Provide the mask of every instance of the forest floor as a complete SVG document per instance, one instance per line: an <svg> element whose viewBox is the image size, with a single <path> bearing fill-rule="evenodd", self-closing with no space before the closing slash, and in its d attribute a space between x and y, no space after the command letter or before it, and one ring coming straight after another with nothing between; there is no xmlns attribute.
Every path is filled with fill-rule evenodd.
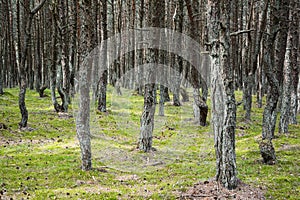
<svg viewBox="0 0 300 200"><path fill-rule="evenodd" d="M228 191L218 185L213 179L215 172L215 160L213 136L210 131L210 125L201 128L193 123L192 102L186 102L180 107L174 107L170 102L166 103L164 117L156 115L153 142L156 151L148 153L142 153L136 150L139 133L139 121L143 105L143 98L123 88L123 96L117 96L111 86L108 90L108 113L91 112L91 123L93 162L93 170L85 172L80 169L80 150L76 136L75 124L76 106L71 107L68 114L54 112L50 96L50 91L46 90L46 97L40 98L35 91L27 91L26 103L29 113L28 129L20 130L18 124L20 117L18 105L18 89L7 89L4 95L0 95L0 199L173 199L300 199L300 125L291 125L289 135L278 135L276 130L276 137L273 141L278 161L275 165L268 165L262 164L258 143L261 133L261 129L263 108L257 108L254 103L251 122L245 122L243 118L244 112L242 106L238 107L237 116L236 147L238 178L242 181L236 190ZM242 97L241 92L236 92L236 97L240 101Z"/></svg>

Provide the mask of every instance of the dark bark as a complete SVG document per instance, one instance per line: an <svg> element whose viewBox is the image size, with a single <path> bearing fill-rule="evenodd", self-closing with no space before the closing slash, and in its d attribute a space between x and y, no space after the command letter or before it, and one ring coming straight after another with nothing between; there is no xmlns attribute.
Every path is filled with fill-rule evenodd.
<svg viewBox="0 0 300 200"><path fill-rule="evenodd" d="M263 159L263 162L266 164L272 165L276 163L276 161L275 150L271 141L272 140L268 140L266 141L261 141L259 145L261 155Z"/></svg>
<svg viewBox="0 0 300 200"><path fill-rule="evenodd" d="M200 109L198 110L200 111L194 112L194 116L196 123L200 125L201 126L206 126L206 120L208 112L208 107L204 100L201 98L200 97L199 91L198 89L194 89L193 95L194 97L194 102L195 100L193 107L194 105L194 110Z"/></svg>
<svg viewBox="0 0 300 200"><path fill-rule="evenodd" d="M252 29L251 28L250 25L252 22L254 27L254 31L248 33L248 40L249 44L248 48L248 59L246 65L244 85L245 85L243 93L244 97L244 106L246 111L245 115L245 119L247 120L251 120L252 98L252 92L255 80L255 74L257 69L258 61L258 56L260 52L260 46L262 39L262 37L266 27L266 23L268 6L269 1L264 2L263 9L263 11L260 22L259 19L258 11L258 7L254 1L252 1L252 8L250 11L254 15L252 20L252 14L251 16L248 23L249 23L248 30ZM259 27L258 25L259 22Z"/></svg>
<svg viewBox="0 0 300 200"><path fill-rule="evenodd" d="M299 82L299 74L300 68L298 64L297 66L297 59L299 59L300 55L299 56L300 38L299 36L300 32L300 16L299 11L296 10L300 8L300 4L295 4L295 8L293 10L293 22L297 28L294 29L291 34L293 35L293 42L292 40L293 47L291 51L292 51L291 65L292 65L291 72L291 84L292 82L291 89L291 105L289 121L290 124L297 124L297 109L299 105L298 104L298 99L300 99L299 92L298 94L297 89Z"/></svg>
<svg viewBox="0 0 300 200"><path fill-rule="evenodd" d="M38 11L44 4L46 0L41 1L36 7L31 10L30 10L29 6L29 2L26 1L28 0L24 0L24 5L28 5L25 8L25 12L28 12L28 19L26 19L26 24L24 36L23 52L22 53L21 62L18 69L20 78L20 82L19 87L20 87L19 96L19 107L22 117L21 122L20 120L19 127L22 128L27 127L28 116L28 112L26 107L25 100L27 84L26 77L26 62L28 55L28 51L30 47L31 31L32 21L34 16Z"/></svg>
<svg viewBox="0 0 300 200"><path fill-rule="evenodd" d="M183 60L181 56L177 55L172 55L172 60L174 63L170 65L174 67L175 73L173 85L173 105L176 106L181 106L180 99L180 91L181 75L183 71ZM177 1L176 2L176 6L173 17L173 30L182 33L183 31L183 11L184 5L183 7L184 0L179 0ZM177 41L173 41L176 45L176 49L181 49L182 47L182 41L180 37Z"/></svg>
<svg viewBox="0 0 300 200"><path fill-rule="evenodd" d="M163 93L165 102L169 102L170 100L169 92L169 88L168 87L164 87Z"/></svg>
<svg viewBox="0 0 300 200"><path fill-rule="evenodd" d="M275 1L270 4L271 11L270 16L271 16L270 25L270 33L265 35L264 40L264 56L263 60L264 64L265 72L269 85L269 89L267 97L267 104L264 110L263 116L262 135L262 140L261 144L267 144L267 148L265 148L265 145L260 145L261 154L263 158L265 163L276 163L276 157L274 149L272 143L272 139L274 138L275 124L276 126L277 111L276 111L278 100L279 100L281 83L280 83L278 71L281 71L280 63L278 59L282 56L282 49L280 48L285 48L284 42L285 43L287 42L284 39L283 35L279 35L277 43L283 43L275 45L273 41L276 41L277 34L280 28L280 23L284 23L283 18L279 12L280 1ZM277 51L277 54L273 53ZM284 8L287 9L287 7Z"/></svg>
<svg viewBox="0 0 300 200"><path fill-rule="evenodd" d="M180 88L180 93L182 97L182 102L188 102L189 101L189 97L187 92L184 88Z"/></svg>
<svg viewBox="0 0 300 200"><path fill-rule="evenodd" d="M286 19L286 13L288 9L287 1L282 2L278 0L271 3L271 15L270 35L265 37L264 46L264 61L265 73L269 84L270 90L267 97L267 104L264 111L262 133L262 139L272 140L274 137L275 128L277 116L277 104L279 100L280 93L282 84L282 73L284 57L286 46L286 33L284 33L286 30L280 28L287 28L286 22L287 24L288 15ZM281 9L278 9L280 5ZM274 40L276 42L274 45Z"/></svg>
<svg viewBox="0 0 300 200"><path fill-rule="evenodd" d="M206 97L206 92L207 88L204 87L207 86L207 85L202 77L201 78L199 66L192 66L191 73L191 82L193 89L194 104L193 107L195 122L200 125L205 125L206 123L206 117L208 117L203 114L207 113ZM191 36L195 41L199 42L199 33L197 32L198 28L198 25L195 19L195 17L194 13L198 13L197 6L193 5L192 4L190 0L185 0L187 6L188 14L191 25L190 32L191 30ZM199 56L197 53L193 52L192 56L191 54L191 59L194 59L193 63L197 63L200 65L199 59L200 60ZM202 87L202 92L203 96L201 98L199 90L200 86ZM200 110L204 108L204 111ZM194 44L189 44L192 45Z"/></svg>
<svg viewBox="0 0 300 200"><path fill-rule="evenodd" d="M3 66L2 67L3 63L4 62L0 61L0 95L3 95L4 94L3 85L3 78L2 78L4 73ZM2 45L2 38L0 38L0 55L4 54L3 53L2 50L3 52L2 48L3 50ZM1 31L1 26L0 28L0 33Z"/></svg>
<svg viewBox="0 0 300 200"><path fill-rule="evenodd" d="M42 64L41 46L41 37L40 26L40 22L38 21L35 25L37 41L36 42L35 55L36 53L35 68L35 79L34 77L35 85L35 90L39 93L40 97L43 97L43 91L41 91L42 71L43 62Z"/></svg>
<svg viewBox="0 0 300 200"><path fill-rule="evenodd" d="M140 1L139 16L138 27L142 29L143 28L143 24L145 13L144 9L145 5L145 4L144 0L142 0ZM139 82L138 93L139 95L143 95L143 80L144 82L143 76L143 72L142 68L139 67L138 70L137 78ZM144 64L144 49L138 49L138 65L141 66ZM143 34L141 30L139 36L142 41L143 39Z"/></svg>
<svg viewBox="0 0 300 200"><path fill-rule="evenodd" d="M165 90L167 83L167 67L163 67L163 68L160 72L159 79L161 80L158 80L160 84L159 87L160 94L159 105L159 110L158 115L160 116L164 116L165 100L166 102L165 94ZM167 54L168 56L167 51L160 51L159 56L159 63L165 65L163 66L167 66L166 60ZM166 20L165 19L165 15L160 22L161 23L160 25L162 29L165 25ZM160 37L161 37L161 41L166 41L166 37L167 35L163 32ZM166 43L163 42L160 44L164 46L161 48L167 48ZM165 13L165 6L162 9L162 13ZM165 1L166 0L163 0L162 4L165 5Z"/></svg>
<svg viewBox="0 0 300 200"><path fill-rule="evenodd" d="M165 87L163 86L165 85L160 84L160 94L159 107L159 111L158 115L160 116L164 116L164 107L165 99L164 92L163 92Z"/></svg>
<svg viewBox="0 0 300 200"><path fill-rule="evenodd" d="M107 87L108 71L107 66L107 40L108 36L107 23L107 2L106 0L102 0L102 10L101 14L102 20L101 18L102 34L102 38L101 47L100 54L101 52L100 61L100 78L98 86L99 88L98 106L98 110L102 112L106 112L106 95Z"/></svg>

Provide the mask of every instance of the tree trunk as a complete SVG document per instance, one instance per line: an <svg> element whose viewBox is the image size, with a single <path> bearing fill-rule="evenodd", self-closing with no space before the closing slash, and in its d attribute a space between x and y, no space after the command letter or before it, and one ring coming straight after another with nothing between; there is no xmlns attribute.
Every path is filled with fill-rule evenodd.
<svg viewBox="0 0 300 200"><path fill-rule="evenodd" d="M101 53L100 59L101 58L99 62L100 62L100 78L98 86L99 88L98 106L98 110L102 112L106 112L107 108L106 107L106 99L107 81L108 77L107 64L107 40L108 36L107 23L107 2L106 0L102 0L102 17L101 21L102 25L102 38L100 54Z"/></svg>
<svg viewBox="0 0 300 200"><path fill-rule="evenodd" d="M83 67L80 69L79 80L79 93L80 97L79 102L79 107L76 122L77 137L79 141L81 150L82 170L91 170L92 168L91 153L90 129L89 125L90 119L90 96L89 91L90 91L91 69L88 67L92 66L90 61L89 64L84 63Z"/></svg>
<svg viewBox="0 0 300 200"><path fill-rule="evenodd" d="M193 89L193 98L194 96L193 109L195 122L200 125L206 125L207 112L206 97L206 90L205 86L207 85L204 80L201 76L199 66L190 66L192 67L191 72L191 82ZM197 31L198 29L198 25L195 19L195 13L199 13L198 12L193 10L193 7L195 10L197 6L193 6L190 0L185 0L187 6L188 14L191 25L190 32L191 30L191 37L196 41L199 43L199 35ZM191 59L197 60L192 63L198 63L200 66L200 55L194 52ZM199 89L201 85L202 89L202 92L204 96L202 98L200 95ZM192 45L194 44L190 44L188 45ZM201 84L200 82L201 79Z"/></svg>
<svg viewBox="0 0 300 200"><path fill-rule="evenodd" d="M285 54L284 65L284 71L283 90L282 99L281 112L279 124L279 133L288 133L288 128L290 117L291 102L292 82L292 78L291 76L292 70L296 64L294 58L292 57L296 55L294 54L293 49L294 51L294 45L298 43L295 40L295 38L298 39L297 26L298 24L296 23L295 16L297 16L297 12L296 12L291 9L290 11L289 22L289 28L287 40L287 45ZM294 8L295 6L294 2L292 0L291 7Z"/></svg>
<svg viewBox="0 0 300 200"><path fill-rule="evenodd" d="M181 56L172 54L173 58L172 59L174 63L171 67L174 68L174 75L173 94L173 105L176 106L181 106L180 99L180 90L181 76L183 69L183 60ZM181 33L183 32L183 11L184 5L183 7L184 0L180 0L176 1L176 6L173 17L173 30L178 32ZM179 37L177 41L173 41L176 45L176 49L180 49L182 48L182 44L181 37L180 39Z"/></svg>
<svg viewBox="0 0 300 200"><path fill-rule="evenodd" d="M209 31L210 41L212 45L211 53L212 65L211 73L212 75L211 86L212 96L212 118L213 130L215 138L216 166L216 179L225 187L229 189L235 189L238 183L237 178L235 144L236 107L234 92L233 67L230 64L230 31L229 26L230 6L230 2L226 1L221 4L216 0L212 1L208 1L209 27Z"/></svg>
<svg viewBox="0 0 300 200"><path fill-rule="evenodd" d="M0 61L0 95L3 95L4 94L3 87L3 77L2 79L4 72L3 67L3 63L4 62ZM2 57L2 51L3 53L2 46L2 38L0 38L0 54ZM1 26L0 28L0 33L1 31Z"/></svg>
<svg viewBox="0 0 300 200"><path fill-rule="evenodd" d="M249 44L248 55L247 69L245 72L245 87L243 95L244 94L245 95L244 100L245 100L244 104L246 112L245 115L245 119L249 121L251 120L252 98L252 92L254 85L255 79L255 75L257 68L258 60L258 56L260 52L260 46L263 34L265 30L266 26L266 18L268 7L268 1L266 1L263 5L258 6L256 2L252 1L252 9L250 10L251 14L252 12L253 20L251 16L248 23L249 24L248 29L248 30L252 29L250 25L252 21L254 30L253 33L249 32L248 35L248 40ZM261 20L259 20L259 15L257 10L258 10L260 6L262 6L262 13Z"/></svg>
<svg viewBox="0 0 300 200"><path fill-rule="evenodd" d="M193 105L194 113L195 122L199 125L202 126L206 126L206 120L208 112L208 107L204 100L200 97L200 95L199 90L194 88L193 94L194 100L195 101Z"/></svg>
<svg viewBox="0 0 300 200"><path fill-rule="evenodd" d="M26 19L26 23L24 39L23 50L21 60L18 71L19 71L20 81L19 88L20 86L19 97L19 107L22 117L22 118L19 124L19 128L22 128L27 127L28 116L28 112L26 107L25 100L27 84L26 79L26 62L28 55L28 51L30 47L31 29L33 17L44 4L46 0L44 0L37 5L36 7L31 10L30 9L28 0L24 0L24 5L28 5L24 8L25 12L28 12L28 19Z"/></svg>
<svg viewBox="0 0 300 200"><path fill-rule="evenodd" d="M158 115L160 116L164 116L165 101L166 101L164 92L167 84L167 67L166 58L168 54L167 51L160 51L159 56L159 63L163 65L164 65L162 70L160 70L159 80L158 80L160 85L159 86L160 95L159 104L159 111ZM164 17L163 15L162 20L160 20L160 26L161 28L165 27L166 19L165 15ZM161 41L165 41L167 40L166 38L167 36L165 32L162 32L160 36L161 37ZM164 13L166 12L165 6L163 6L161 12ZM166 43L162 42L161 45L163 45L163 48L167 48ZM162 0L162 4L165 5L165 0Z"/></svg>
<svg viewBox="0 0 300 200"><path fill-rule="evenodd" d="M293 11L293 26L297 26L296 27L291 34L292 34L293 39L292 44L293 47L291 51L292 51L291 66L292 64L291 73L291 84L292 82L291 89L291 105L290 112L289 123L293 124L297 124L297 117L298 99L300 99L300 98L298 94L297 89L299 82L299 72L300 68L297 64L297 59L299 59L299 52L300 40L299 42L300 36L299 38L300 30L300 15L298 11L296 10L300 8L300 4L295 4L295 8Z"/></svg>
<svg viewBox="0 0 300 200"><path fill-rule="evenodd" d="M264 61L265 71L270 88L267 98L267 104L264 111L263 122L262 140L266 139L270 140L274 138L275 127L276 123L277 115L277 104L279 100L282 82L282 69L284 58L285 51L286 47L286 33L283 32L286 31L280 28L288 26L284 23L287 23L288 17L286 19L286 10L288 10L288 6L287 1L281 2L278 0L272 3L275 5L271 4L271 15L270 36L265 40ZM283 6L280 10L278 6ZM275 52L275 55L272 55L272 52ZM276 40L277 34L278 34L278 37ZM282 13L282 8L284 11ZM274 45L274 40L276 42ZM278 33L279 30L281 31Z"/></svg>
<svg viewBox="0 0 300 200"><path fill-rule="evenodd" d="M83 23L80 29L80 48L81 56L80 63L78 88L79 92L79 107L76 119L76 125L77 137L79 141L80 145L81 151L82 170L92 170L91 151L91 146L90 125L89 127L90 121L90 84L92 81L93 76L92 74L93 59L88 56L93 47L92 42L92 36L91 32L93 28L91 21L92 17L91 16L92 6L92 2L90 1L81 0L80 2L82 15L81 15L79 23Z"/></svg>
<svg viewBox="0 0 300 200"><path fill-rule="evenodd" d="M278 11L279 2L274 3L270 5L271 11L270 16L272 16L271 20L270 29L270 34L264 37L264 52L265 52L263 60L264 62L265 72L269 85L270 89L267 96L267 104L264 110L263 116L262 135L262 140L260 144L260 151L263 158L264 163L271 164L276 163L276 157L273 145L272 144L272 140L274 137L275 126L277 113L276 109L280 93L280 81L278 80L277 71L280 71L280 66L275 64L274 53L275 47L274 42L276 38L279 27L279 18L280 14ZM281 40L280 42L286 42ZM279 56L278 52L276 56ZM278 57L277 60L278 63Z"/></svg>
<svg viewBox="0 0 300 200"><path fill-rule="evenodd" d="M184 88L180 88L180 93L182 97L182 102L188 102L189 101L189 97L187 92Z"/></svg>
<svg viewBox="0 0 300 200"><path fill-rule="evenodd" d="M152 143L154 123L155 103L155 98L154 93L156 76L155 71L155 67L158 63L159 57L159 53L158 49L153 49L148 49L147 62L151 64L150 68L147 73L148 80L145 85L144 94L144 109L141 118L141 123L139 143L139 148L141 151L148 152L152 150ZM161 18L162 17L161 8L165 5L159 0L154 0L149 2L149 7L148 26L159 27ZM155 36L155 40L152 41L154 46L158 46L160 39L160 35L158 31Z"/></svg>

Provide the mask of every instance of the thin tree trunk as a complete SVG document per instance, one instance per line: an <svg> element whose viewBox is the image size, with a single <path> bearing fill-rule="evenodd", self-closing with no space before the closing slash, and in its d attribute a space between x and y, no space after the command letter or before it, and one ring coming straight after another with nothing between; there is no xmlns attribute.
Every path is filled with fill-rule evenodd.
<svg viewBox="0 0 300 200"><path fill-rule="evenodd" d="M4 71L3 73L3 68L2 63L4 62L0 61L0 95L3 95L4 94L3 87L3 78L2 80L3 75ZM1 51L0 55L2 55L2 45L0 42L0 53ZM2 40L1 37L0 40Z"/></svg>
<svg viewBox="0 0 300 200"><path fill-rule="evenodd" d="M88 57L89 54L92 49L92 35L90 34L92 29L91 19L92 1L80 1L82 14L78 23L78 24L82 23L80 31L80 47L81 57L80 61L79 78L78 86L79 92L79 107L76 119L76 125L77 137L79 141L81 150L81 162L82 160L81 168L86 171L92 169L92 162L91 160L92 156L91 147L90 122L90 85L92 76L92 72L93 60Z"/></svg>
<svg viewBox="0 0 300 200"><path fill-rule="evenodd" d="M159 63L164 65L162 70L160 70L159 81L160 85L159 86L160 93L159 106L159 111L158 115L160 116L164 116L165 112L164 113L165 103L165 96L164 92L167 84L167 79L166 75L167 70L166 60L166 56L168 55L166 51L160 51L159 56ZM163 15L162 20L160 20L160 26L161 28L165 27L166 19L165 15L164 17ZM165 41L167 36L165 32L162 32L160 36L161 37L161 41ZM165 0L162 0L162 5L164 5L161 9L163 10L160 12L165 13L166 11ZM167 43L163 42L160 44L164 46L161 48L167 48L166 44Z"/></svg>
<svg viewBox="0 0 300 200"><path fill-rule="evenodd" d="M175 62L171 65L174 69L174 73L173 96L173 105L176 106L181 106L180 99L180 90L181 76L183 69L183 60L181 56L172 54L172 61ZM183 31L183 11L184 5L183 7L184 0L179 0L177 1L176 2L176 6L173 17L173 30L182 33ZM182 47L182 43L181 38L177 38L179 39L177 41L173 41L176 45L176 49L181 49Z"/></svg>
<svg viewBox="0 0 300 200"><path fill-rule="evenodd" d="M283 90L282 99L281 112L279 124L279 133L289 133L288 128L290 117L291 103L292 81L292 69L294 69L297 64L296 62L297 56L294 52L294 48L295 44L297 47L298 35L299 35L297 31L298 27L297 18L297 14L298 12L291 9L290 11L289 22L289 28L287 40L287 45L285 54L284 65L284 71ZM295 4L293 0L292 0L291 7L291 8L295 8Z"/></svg>
<svg viewBox="0 0 300 200"><path fill-rule="evenodd" d="M29 7L25 7L25 12L28 12L28 18L26 22L26 23L23 48L22 56L18 71L19 71L20 80L19 103L19 107L22 117L21 122L20 120L19 127L22 128L27 127L28 116L28 112L26 107L25 100L27 84L26 79L26 62L28 55L28 51L30 47L31 29L33 17L44 4L47 0L44 0L37 5L36 7L31 10L30 9L28 0L24 0L24 5L26 5Z"/></svg>
<svg viewBox="0 0 300 200"><path fill-rule="evenodd" d="M152 143L154 123L155 103L155 98L154 94L156 77L155 70L155 66L158 62L159 57L159 53L158 49L154 49L150 48L147 57L147 63L151 63L150 68L147 73L148 80L145 85L144 103L144 107L143 112L141 118L141 122L139 142L138 146L141 151L148 152L152 150ZM159 27L161 18L162 17L161 8L165 5L159 0L155 0L148 2L150 3L149 7L148 26ZM158 46L160 39L160 35L158 31L155 36L155 40L153 40L154 46Z"/></svg>
<svg viewBox="0 0 300 200"><path fill-rule="evenodd" d="M288 26L284 23L287 23L288 15L286 19L286 14L288 7L287 1L281 4L279 0L274 2L271 12L272 19L271 20L271 29L270 27L271 35L267 39L265 43L265 50L264 61L265 71L270 88L267 98L267 104L264 111L262 139L270 139L274 138L274 134L275 130L277 115L277 104L279 100L282 83L282 73L284 57L286 46L286 39L287 37L285 31L287 31L280 28ZM273 49L275 53L274 57L270 54ZM279 5L283 6L283 8L279 9ZM278 37L275 44L274 43L276 37ZM281 9L285 10L283 13ZM279 29L281 31L278 33Z"/></svg>
<svg viewBox="0 0 300 200"><path fill-rule="evenodd" d="M101 21L102 27L102 38L101 47L100 54L101 52L100 67L100 78L98 86L100 90L99 89L98 106L98 110L102 112L106 112L107 108L106 107L106 101L107 81L108 77L107 64L107 40L108 36L107 23L107 2L106 0L102 0L102 13L101 17L102 17Z"/></svg>
<svg viewBox="0 0 300 200"><path fill-rule="evenodd" d="M299 53L300 41L300 36L299 38L300 30L300 16L299 11L296 10L300 8L300 4L295 4L295 7L293 11L293 22L297 28L295 28L293 32L291 34L293 35L293 39L292 43L293 45L291 62L292 66L291 73L291 84L292 82L291 91L291 104L289 122L291 124L297 124L297 109L299 105L298 104L298 99L300 99L300 97L297 91L297 89L299 82L299 72L300 68L297 64L297 59L299 59L300 57Z"/></svg>
<svg viewBox="0 0 300 200"><path fill-rule="evenodd" d="M56 94L56 83L57 65L58 56L57 47L57 32L55 19L56 21L54 10L52 10L52 32L51 51L52 49L51 56L51 64L49 69L50 81L50 85L51 97L52 103L56 112L60 112L61 110L61 108L57 101Z"/></svg>
<svg viewBox="0 0 300 200"><path fill-rule="evenodd" d="M264 52L265 52L263 60L264 62L265 72L269 85L270 89L267 96L267 104L264 110L263 116L262 133L262 140L259 146L260 148L261 155L263 159L264 163L271 164L276 164L276 157L274 148L272 142L274 135L276 119L277 112L276 109L279 97L280 88L280 84L275 70L279 70L280 66L275 65L274 58L274 50L275 48L274 43L279 27L278 18L274 18L279 16L278 10L276 13L276 8L274 4L270 4L271 11L270 16L272 16L270 24L270 35L265 35L264 42Z"/></svg>
<svg viewBox="0 0 300 200"><path fill-rule="evenodd" d="M208 107L206 104L206 90L208 90L204 87L207 86L203 78L201 78L199 67L199 66L191 66L192 67L191 72L191 82L193 89L193 98L194 96L193 109L195 122L200 125L205 126L206 122ZM192 38L198 42L199 42L199 35L197 31L198 27L198 25L194 17L195 17L194 13L198 13L199 12L193 10L193 6L195 10L195 8L192 4L190 0L185 0L187 7L189 19L192 27L190 28ZM191 59L198 59L195 61L199 61L199 55L195 53L194 52ZM203 96L201 98L200 94L199 89L201 85L202 89ZM192 62L195 63L199 63L200 66L200 63L201 62ZM190 44L188 45L192 45L194 44ZM201 84L200 82L201 79Z"/></svg>

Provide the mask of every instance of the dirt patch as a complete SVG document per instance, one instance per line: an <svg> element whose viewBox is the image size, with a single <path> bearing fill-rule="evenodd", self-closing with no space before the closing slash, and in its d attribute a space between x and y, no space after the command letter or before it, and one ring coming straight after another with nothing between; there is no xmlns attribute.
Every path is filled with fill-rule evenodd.
<svg viewBox="0 0 300 200"><path fill-rule="evenodd" d="M135 175L125 175L117 177L116 180L120 181L121 182L133 180L137 180L140 178L138 176L134 174Z"/></svg>
<svg viewBox="0 0 300 200"><path fill-rule="evenodd" d="M256 200L265 200L263 188L255 188L240 181L237 188L233 190L229 190L223 187L217 182L213 180L209 180L209 181L200 182L194 185L194 187L189 189L189 190L184 193L181 194L179 199L191 199L195 200L199 199L204 200L212 200L216 199L221 200L232 199L243 200L247 199Z"/></svg>
<svg viewBox="0 0 300 200"><path fill-rule="evenodd" d="M278 147L278 151L296 151L300 150L300 146L299 145L295 145L283 144L279 149Z"/></svg>
<svg viewBox="0 0 300 200"><path fill-rule="evenodd" d="M0 123L0 129L7 129L8 128L4 123Z"/></svg>
<svg viewBox="0 0 300 200"><path fill-rule="evenodd" d="M55 142L59 140L53 138L49 139L38 139L34 140L24 139L8 139L1 136L0 137L0 146L6 147L8 146L21 145L23 144L28 145L35 144L39 144L41 145Z"/></svg>
<svg viewBox="0 0 300 200"><path fill-rule="evenodd" d="M70 113L59 112L58 115L59 118L64 119L68 119L73 118L73 115L69 114Z"/></svg>

